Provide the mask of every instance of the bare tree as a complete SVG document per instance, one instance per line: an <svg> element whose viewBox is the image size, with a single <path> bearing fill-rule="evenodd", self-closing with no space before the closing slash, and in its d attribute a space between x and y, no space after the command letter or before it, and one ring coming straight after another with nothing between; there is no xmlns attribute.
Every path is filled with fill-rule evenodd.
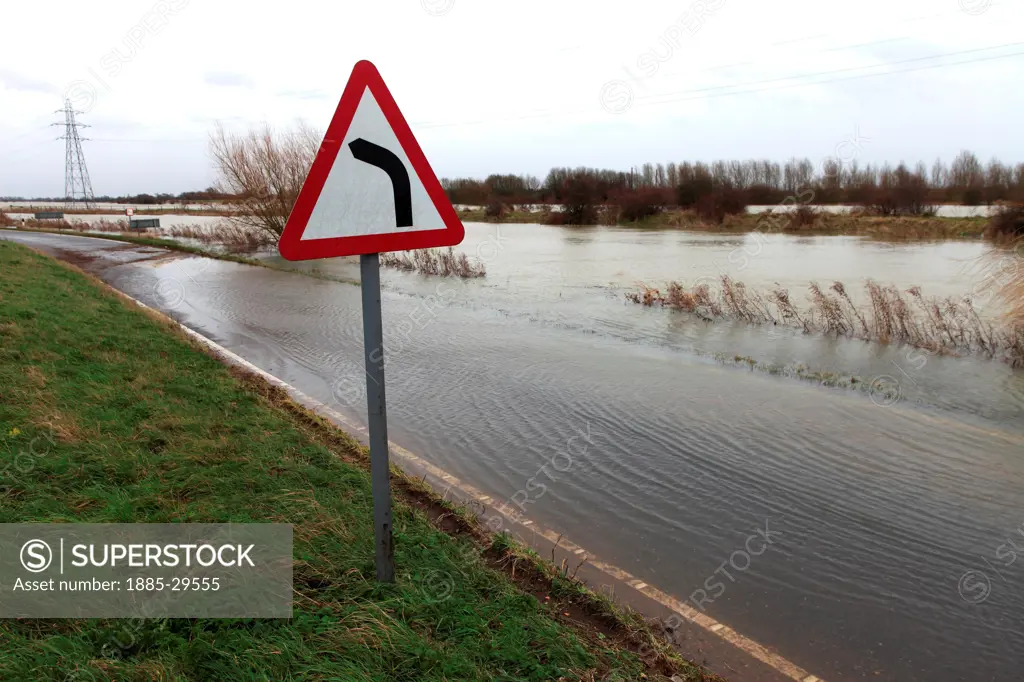
<svg viewBox="0 0 1024 682"><path fill-rule="evenodd" d="M649 162L642 165L642 185L645 187L650 187L654 186L654 167L652 163Z"/></svg>
<svg viewBox="0 0 1024 682"><path fill-rule="evenodd" d="M952 163L950 170L951 179L954 186L959 189L978 187L984 184L984 172L981 164L977 157L970 151L962 150Z"/></svg>
<svg viewBox="0 0 1024 682"><path fill-rule="evenodd" d="M657 163L654 170L654 179L653 183L655 187L666 187L666 173L664 165L661 163Z"/></svg>
<svg viewBox="0 0 1024 682"><path fill-rule="evenodd" d="M931 187L938 189L943 189L947 187L949 182L949 171L943 162L941 158L937 158L932 166L931 175Z"/></svg>
<svg viewBox="0 0 1024 682"><path fill-rule="evenodd" d="M281 132L266 125L243 134L228 133L219 123L211 135L209 145L218 177L216 185L218 190L235 196L237 214L230 219L239 226L264 232L276 239L282 232L300 190L318 150L322 133L299 121L293 129Z"/></svg>
<svg viewBox="0 0 1024 682"><path fill-rule="evenodd" d="M666 180L669 187L675 188L679 183L679 174L677 165L673 162L668 162L666 169Z"/></svg>
<svg viewBox="0 0 1024 682"><path fill-rule="evenodd" d="M752 164L735 160L728 162L728 171L729 179L733 187L740 189L746 189L751 185L752 171Z"/></svg>

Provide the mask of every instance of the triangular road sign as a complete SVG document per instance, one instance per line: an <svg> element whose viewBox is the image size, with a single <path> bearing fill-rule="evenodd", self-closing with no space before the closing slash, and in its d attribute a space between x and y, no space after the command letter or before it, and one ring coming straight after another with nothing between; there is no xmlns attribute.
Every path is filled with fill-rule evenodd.
<svg viewBox="0 0 1024 682"><path fill-rule="evenodd" d="M368 61L359 61L354 68L335 113L279 241L279 252L287 260L303 260L455 245L464 239L464 228L376 67Z"/></svg>

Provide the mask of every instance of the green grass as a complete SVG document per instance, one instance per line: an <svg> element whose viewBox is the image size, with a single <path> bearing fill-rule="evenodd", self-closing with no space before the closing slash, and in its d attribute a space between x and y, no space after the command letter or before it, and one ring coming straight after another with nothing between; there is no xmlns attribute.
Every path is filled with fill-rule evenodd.
<svg viewBox="0 0 1024 682"><path fill-rule="evenodd" d="M0 241L0 492L0 522L273 522L294 524L294 614L292 620L7 620L0 623L0 679L51 680L471 680L642 679L645 668L635 655L602 639L604 635L572 625L488 564L471 541L436 530L421 512L398 500L394 512L397 583L389 586L375 583L370 482L357 445L341 451L322 442L288 411L249 388L221 364L194 347L168 324L123 302L80 273L18 245Z"/></svg>

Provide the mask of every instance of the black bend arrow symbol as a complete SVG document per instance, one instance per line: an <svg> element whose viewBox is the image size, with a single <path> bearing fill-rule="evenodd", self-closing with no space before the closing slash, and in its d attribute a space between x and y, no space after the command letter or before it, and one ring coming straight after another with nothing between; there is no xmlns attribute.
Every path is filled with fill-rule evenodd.
<svg viewBox="0 0 1024 682"><path fill-rule="evenodd" d="M350 142L349 146L355 159L381 169L389 176L393 187L394 201L396 217L396 227L409 227L413 226L411 198L411 187L408 172L404 164L394 153L383 147L360 138Z"/></svg>

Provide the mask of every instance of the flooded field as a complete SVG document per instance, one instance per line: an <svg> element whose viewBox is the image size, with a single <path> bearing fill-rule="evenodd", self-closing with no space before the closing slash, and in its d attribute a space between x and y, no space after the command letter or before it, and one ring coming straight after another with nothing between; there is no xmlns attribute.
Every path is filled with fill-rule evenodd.
<svg viewBox="0 0 1024 682"><path fill-rule="evenodd" d="M961 296L984 284L981 243L884 244L843 237L744 237L624 229L469 224L463 250L486 263L487 278L462 283L385 270L384 312L391 439L496 497L521 506L529 516L828 680L1016 680L1024 638L1024 564L1006 551L1024 519L1024 373L988 360L931 356L908 349L806 336L789 330L703 322L686 315L628 305L622 295L638 283L728 275L753 287L842 280L853 289L866 277L943 296ZM0 233L41 249L72 251L105 280L182 321L265 369L360 421L365 418L360 291L353 285L202 258L157 258L85 237ZM716 363L714 356L742 356L870 377L887 376L901 386L895 401ZM357 280L356 259L292 265Z"/></svg>
<svg viewBox="0 0 1024 682"><path fill-rule="evenodd" d="M162 209L203 210L210 209L212 205L195 203L189 204L130 204L111 202L92 202L92 208L100 212L111 211L123 216L126 208L141 209ZM0 202L0 210L8 211L63 210L66 204L61 201L52 202L36 201L14 201L12 202Z"/></svg>
<svg viewBox="0 0 1024 682"><path fill-rule="evenodd" d="M140 214L135 217L155 218L160 220L161 229L177 226L196 225L213 228L225 219L219 216L211 216L180 214L165 214L149 216L144 216ZM67 214L66 220L71 223L92 223L102 220L113 222L128 220L123 212L121 213ZM30 219L34 217L32 213L22 213L14 211L7 214L14 220Z"/></svg>
<svg viewBox="0 0 1024 682"><path fill-rule="evenodd" d="M123 216L126 208L143 209L180 209L197 211L211 209L209 204L182 204L148 206L132 204L100 203L93 204L98 212L108 211L116 212L116 216ZM936 216L941 217L957 218L978 217L989 217L995 209L987 206L941 205L936 207ZM0 210L11 212L38 210L59 210L63 208L63 202L38 202L23 201L0 203ZM815 209L832 213L849 213L861 207L850 205L814 205ZM792 210L792 206L768 205L752 205L747 207L748 213L760 213L771 210L776 211ZM532 212L540 212L547 206L558 212L563 208L560 204L538 205L523 206ZM460 204L456 206L460 210L483 210L483 206ZM113 219L108 215L103 215L107 219Z"/></svg>
<svg viewBox="0 0 1024 682"><path fill-rule="evenodd" d="M992 215L996 209L989 206L943 205L937 205L935 209L935 216L946 218L959 218L988 217ZM813 205L814 209L821 211L838 214L851 213L863 207L853 205L829 204L831 205ZM786 206L770 205L752 205L747 207L747 213L762 213L770 210L780 212L793 210L796 206L791 204Z"/></svg>
<svg viewBox="0 0 1024 682"><path fill-rule="evenodd" d="M985 278L983 257L989 246L982 241L957 241L898 243L880 242L854 237L753 234L739 235L621 227L567 227L530 224L500 224L466 223L466 240L457 248L486 264L490 288L501 290L505 283L509 294L526 296L531 301L557 301L570 294L578 304L580 295L598 289L633 290L639 282L660 286L671 280L687 281L714 280L724 274L753 288L766 289L776 284L796 290L813 281L829 283L838 279L855 288L867 278L905 288L918 285L929 295L959 296L978 288ZM296 267L339 268L347 273L351 261L297 264Z"/></svg>
<svg viewBox="0 0 1024 682"><path fill-rule="evenodd" d="M701 321L686 313L638 308L623 297L641 283L661 287L674 278L688 285L702 281L713 283L725 274L757 291L778 286L790 289L794 301L805 302L808 282L816 281L824 288L837 280L843 282L854 299L863 304L863 282L869 278L905 290L918 285L926 296L955 297L970 295L981 314L994 318L1003 311L986 285L989 276L984 255L989 247L982 242L884 243L853 237L798 237L786 235L729 235L603 227L586 228L468 223L461 250L485 263L488 275L484 280L441 285L460 289L454 303L519 322L707 357L744 358L782 369L804 365L812 370L898 383L901 394L909 401L998 418L1019 415L1024 403L1024 382L1006 366L986 360L936 357L919 350L808 336L787 328ZM259 256L277 266L316 271L349 280L358 280L358 259L288 263L273 251ZM385 269L382 278L387 288L420 299L437 293L438 280Z"/></svg>

